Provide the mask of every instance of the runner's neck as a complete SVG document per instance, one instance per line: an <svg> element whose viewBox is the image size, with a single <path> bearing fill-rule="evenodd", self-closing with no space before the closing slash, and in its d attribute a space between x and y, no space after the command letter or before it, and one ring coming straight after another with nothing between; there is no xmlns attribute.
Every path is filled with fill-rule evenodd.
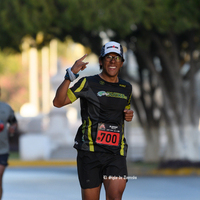
<svg viewBox="0 0 200 200"><path fill-rule="evenodd" d="M117 83L119 82L119 78L117 77L111 77L107 78L102 75L102 73L99 74L100 78L101 78L106 81L108 82Z"/></svg>

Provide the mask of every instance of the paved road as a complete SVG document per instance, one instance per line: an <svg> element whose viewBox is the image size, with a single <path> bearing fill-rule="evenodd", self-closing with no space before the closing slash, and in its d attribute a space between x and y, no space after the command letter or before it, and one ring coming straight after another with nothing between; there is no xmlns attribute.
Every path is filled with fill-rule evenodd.
<svg viewBox="0 0 200 200"><path fill-rule="evenodd" d="M78 182L76 168L74 167L47 167L45 168L7 168L4 177L4 195L2 200L79 200L81 199L79 183ZM200 177L137 177L137 179L129 179L123 198L123 200L200 200ZM101 200L105 200L105 194L102 188L101 195Z"/></svg>

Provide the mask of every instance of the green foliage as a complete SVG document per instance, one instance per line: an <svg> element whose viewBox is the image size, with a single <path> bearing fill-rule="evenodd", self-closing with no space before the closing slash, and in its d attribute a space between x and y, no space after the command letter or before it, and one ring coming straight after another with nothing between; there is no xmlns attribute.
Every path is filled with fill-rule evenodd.
<svg viewBox="0 0 200 200"><path fill-rule="evenodd" d="M54 1L46 0L42 0L38 1L32 0L14 0L16 1L7 0L0 1L0 46L5 47L9 46L13 47L19 51L19 46L23 37L28 34L34 37L40 31L47 31L51 24L53 19L53 13L55 12L54 7L52 3Z"/></svg>
<svg viewBox="0 0 200 200"><path fill-rule="evenodd" d="M9 73L13 74L18 72L20 70L21 66L19 62L18 54L14 54L9 52L9 50L5 51L0 51L0 74L4 74Z"/></svg>
<svg viewBox="0 0 200 200"><path fill-rule="evenodd" d="M200 5L198 0L133 0L113 0L109 1L89 0L75 0L71 1L67 0L42 0L38 1L32 0L2 0L0 3L0 46L3 47L9 46L19 50L19 46L23 37L29 35L35 38L38 32L43 32L44 36L44 42L48 41L54 37L57 37L64 41L66 35L71 35L78 39L77 33L82 36L82 32L86 34L90 32L97 34L101 31L105 31L112 28L120 37L122 39L126 37L134 31L133 28L135 24L139 30L142 26L146 31L155 30L160 33L165 33L174 32L179 34L190 29L199 29L200 19L199 9Z"/></svg>

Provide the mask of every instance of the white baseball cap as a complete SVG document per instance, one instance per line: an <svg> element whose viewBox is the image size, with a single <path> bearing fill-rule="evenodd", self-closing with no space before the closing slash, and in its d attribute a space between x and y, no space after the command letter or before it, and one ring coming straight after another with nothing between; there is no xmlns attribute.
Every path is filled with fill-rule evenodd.
<svg viewBox="0 0 200 200"><path fill-rule="evenodd" d="M124 61L123 53L123 49L121 45L122 44L120 44L116 42L112 41L107 43L102 47L100 57L104 57L106 54L111 53L116 53L122 57L122 61Z"/></svg>

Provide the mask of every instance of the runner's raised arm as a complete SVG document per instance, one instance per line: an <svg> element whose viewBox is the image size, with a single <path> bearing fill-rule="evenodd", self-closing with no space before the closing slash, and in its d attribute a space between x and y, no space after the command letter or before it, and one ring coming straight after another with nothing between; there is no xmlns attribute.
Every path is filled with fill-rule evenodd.
<svg viewBox="0 0 200 200"><path fill-rule="evenodd" d="M70 99L68 98L67 93L70 83L78 77L78 74L80 70L83 71L88 63L89 62L83 62L83 61L87 56L87 54L85 54L82 58L78 59L71 68L68 68L65 76L65 79L58 88L56 92L56 94L53 101L53 105L56 107L62 107L66 105L71 103Z"/></svg>

